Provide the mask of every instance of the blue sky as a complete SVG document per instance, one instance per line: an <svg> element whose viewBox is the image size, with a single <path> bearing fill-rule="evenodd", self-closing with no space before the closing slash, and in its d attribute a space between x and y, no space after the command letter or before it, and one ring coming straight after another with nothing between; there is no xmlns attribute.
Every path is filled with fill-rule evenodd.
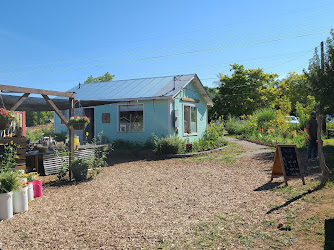
<svg viewBox="0 0 334 250"><path fill-rule="evenodd" d="M284 78L288 72L302 72L303 68L307 68L309 59L313 56L314 48L328 37L330 29L334 27L334 2L330 0L313 1L309 0L284 1L195 1L78 1L74 0L70 1L13 1L1 2L0 29L0 84L13 85L66 91L80 82L84 82L89 75L98 76L108 72L116 75L115 79L125 79L193 73L197 73L204 85L213 87L219 73L229 74L230 63L244 64L246 68L263 68L265 72L279 73L280 78Z"/></svg>

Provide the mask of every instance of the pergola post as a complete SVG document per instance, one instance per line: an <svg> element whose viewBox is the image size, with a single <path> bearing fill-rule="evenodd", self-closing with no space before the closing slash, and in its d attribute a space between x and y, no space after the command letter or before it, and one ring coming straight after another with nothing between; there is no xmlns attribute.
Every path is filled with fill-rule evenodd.
<svg viewBox="0 0 334 250"><path fill-rule="evenodd" d="M69 167L74 158L74 130L73 126L71 126L67 129L69 129L69 151L70 155L69 160ZM74 116L74 98L69 97L69 118ZM69 171L69 177L71 181L71 171Z"/></svg>

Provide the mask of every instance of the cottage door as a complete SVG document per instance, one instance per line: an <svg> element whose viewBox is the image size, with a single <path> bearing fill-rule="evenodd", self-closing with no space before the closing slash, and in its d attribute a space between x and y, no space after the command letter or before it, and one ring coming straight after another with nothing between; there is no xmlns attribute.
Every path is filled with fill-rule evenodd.
<svg viewBox="0 0 334 250"><path fill-rule="evenodd" d="M89 123L84 131L84 141L88 141L86 142L90 143L94 137L95 132L94 130L95 126L94 113L94 108L84 108L84 112L85 116L86 116L90 119L90 123Z"/></svg>

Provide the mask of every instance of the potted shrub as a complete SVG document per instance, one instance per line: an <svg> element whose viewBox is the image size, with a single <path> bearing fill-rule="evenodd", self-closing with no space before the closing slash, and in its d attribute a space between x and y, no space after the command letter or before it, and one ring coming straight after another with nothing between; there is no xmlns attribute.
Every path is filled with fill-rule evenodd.
<svg viewBox="0 0 334 250"><path fill-rule="evenodd" d="M0 108L0 130L4 130L10 127L12 121L15 120L15 117L13 112L5 109L4 108Z"/></svg>
<svg viewBox="0 0 334 250"><path fill-rule="evenodd" d="M87 174L89 166L89 161L82 159L77 159L72 161L70 166L69 169L71 171L72 171L74 179L77 181L81 181L86 179L87 178Z"/></svg>
<svg viewBox="0 0 334 250"><path fill-rule="evenodd" d="M14 170L10 169L3 169L0 173L0 220L4 220L13 217L13 191L17 190L21 188L21 185L19 181L19 173Z"/></svg>
<svg viewBox="0 0 334 250"><path fill-rule="evenodd" d="M34 192L34 182L38 181L39 174L35 172L32 172L27 174L27 180L28 196L28 200L34 200L35 195ZM37 195L36 193L36 197L38 197L42 196L42 191L41 189ZM41 182L40 180L40 187L42 187ZM38 183L37 186L39 187ZM35 185L36 187L36 184Z"/></svg>
<svg viewBox="0 0 334 250"><path fill-rule="evenodd" d="M89 118L85 116L74 116L69 119L68 124L74 128L76 130L84 130L86 128L87 124L91 123L90 122Z"/></svg>

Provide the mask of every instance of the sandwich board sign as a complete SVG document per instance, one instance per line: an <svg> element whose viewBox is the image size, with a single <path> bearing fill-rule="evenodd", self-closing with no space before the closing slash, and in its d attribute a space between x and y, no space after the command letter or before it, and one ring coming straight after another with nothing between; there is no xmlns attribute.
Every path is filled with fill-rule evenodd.
<svg viewBox="0 0 334 250"><path fill-rule="evenodd" d="M302 182L305 186L305 182L303 174L301 170L297 154L297 150L296 145L286 145L278 144L276 147L275 157L274 158L274 162L272 170L271 181L273 180L274 176L279 176L283 175L284 177L285 184L288 185L287 180L293 178L302 178Z"/></svg>

